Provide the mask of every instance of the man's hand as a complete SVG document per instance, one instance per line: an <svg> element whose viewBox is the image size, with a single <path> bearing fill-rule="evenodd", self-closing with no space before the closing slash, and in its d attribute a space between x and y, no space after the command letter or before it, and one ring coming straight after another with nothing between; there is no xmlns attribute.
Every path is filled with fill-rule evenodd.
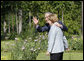
<svg viewBox="0 0 84 61"><path fill-rule="evenodd" d="M33 21L36 26L38 23L38 21L36 17L33 17Z"/></svg>
<svg viewBox="0 0 84 61"><path fill-rule="evenodd" d="M66 48L66 51L70 51L70 49L68 48Z"/></svg>
<svg viewBox="0 0 84 61"><path fill-rule="evenodd" d="M57 22L54 24L59 27L63 28L63 26Z"/></svg>
<svg viewBox="0 0 84 61"><path fill-rule="evenodd" d="M47 51L46 54L48 56L51 54Z"/></svg>

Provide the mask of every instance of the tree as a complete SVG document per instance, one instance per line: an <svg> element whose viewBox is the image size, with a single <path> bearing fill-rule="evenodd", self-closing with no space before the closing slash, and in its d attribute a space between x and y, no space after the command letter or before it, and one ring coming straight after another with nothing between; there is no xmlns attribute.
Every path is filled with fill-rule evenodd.
<svg viewBox="0 0 84 61"><path fill-rule="evenodd" d="M18 26L19 28L18 23L17 12L16 13L16 26L17 34L19 34L19 29Z"/></svg>
<svg viewBox="0 0 84 61"><path fill-rule="evenodd" d="M4 22L4 29L3 27L4 31L5 36L6 34L6 30L7 30L6 26L7 26L5 19Z"/></svg>
<svg viewBox="0 0 84 61"><path fill-rule="evenodd" d="M22 29L22 11L23 10L19 9L19 35L21 33Z"/></svg>

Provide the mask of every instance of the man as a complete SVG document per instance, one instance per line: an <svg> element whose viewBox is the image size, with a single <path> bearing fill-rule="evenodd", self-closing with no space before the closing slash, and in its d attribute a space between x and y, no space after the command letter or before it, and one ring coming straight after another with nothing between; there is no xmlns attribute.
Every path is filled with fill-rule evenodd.
<svg viewBox="0 0 84 61"><path fill-rule="evenodd" d="M33 16L33 20L36 26L37 31L40 32L48 31L49 33L50 27L50 26L47 21L48 21L48 16L53 13L47 12L45 14L45 20L46 22L45 26L42 27L38 25L38 20L34 17ZM57 24L56 22L56 26L60 27L63 31L68 31L67 27L59 20Z"/></svg>

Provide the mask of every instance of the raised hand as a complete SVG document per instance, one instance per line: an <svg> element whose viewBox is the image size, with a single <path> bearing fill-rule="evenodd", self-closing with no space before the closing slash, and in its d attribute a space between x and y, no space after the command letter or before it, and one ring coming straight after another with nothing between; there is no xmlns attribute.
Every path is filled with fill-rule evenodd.
<svg viewBox="0 0 84 61"><path fill-rule="evenodd" d="M33 17L33 21L36 26L38 23L38 21L36 17Z"/></svg>

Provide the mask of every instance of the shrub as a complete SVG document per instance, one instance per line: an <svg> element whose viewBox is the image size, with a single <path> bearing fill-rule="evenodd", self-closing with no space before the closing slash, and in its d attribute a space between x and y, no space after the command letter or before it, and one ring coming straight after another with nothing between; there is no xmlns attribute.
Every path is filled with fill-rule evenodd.
<svg viewBox="0 0 84 61"><path fill-rule="evenodd" d="M70 48L72 49L70 50L83 50L83 39L78 36L74 37L70 38L72 39L68 39Z"/></svg>
<svg viewBox="0 0 84 61"><path fill-rule="evenodd" d="M42 34L44 33L38 33L38 35L34 34L32 37L28 36L26 37L28 38L24 39L20 38L21 39L15 38L15 45L11 52L11 58L14 60L36 60L36 58L38 55L40 51L45 51L47 47L47 43L46 38L48 36L44 35ZM35 37L35 35L36 35L36 36ZM45 36L46 36L46 37L45 38Z"/></svg>

